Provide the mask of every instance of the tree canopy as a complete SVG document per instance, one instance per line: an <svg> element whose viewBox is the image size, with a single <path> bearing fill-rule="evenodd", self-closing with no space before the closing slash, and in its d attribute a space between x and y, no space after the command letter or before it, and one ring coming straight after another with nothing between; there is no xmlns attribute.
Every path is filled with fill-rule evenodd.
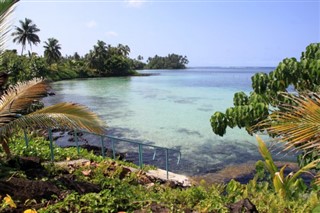
<svg viewBox="0 0 320 213"><path fill-rule="evenodd" d="M129 46L124 44L120 44L113 46L99 39L90 51L81 57L76 51L73 55L62 56L62 48L57 38L49 38L44 43L44 56L40 56L33 52L23 55L25 49L27 44L34 45L40 44L40 39L37 34L40 30L37 26L31 19L26 18L19 21L20 26L15 26L14 31L11 35L14 41L22 45L21 55L18 55L16 50L4 50L0 43L0 51L2 50L3 55L0 65L0 69L10 74L8 84L14 84L20 81L27 81L36 77L45 78L51 80L59 80L76 78L99 77L140 75L134 70L151 69L183 69L188 62L187 57L175 54L170 54L165 57L155 56L154 58L150 57L147 64L143 62L143 56L139 55L136 59L130 58L129 55L131 50ZM11 5L7 0L8 4L4 9Z"/></svg>
<svg viewBox="0 0 320 213"><path fill-rule="evenodd" d="M309 45L301 55L300 60L293 58L285 58L271 73L257 73L251 77L253 91L248 95L243 92L239 92L235 93L233 98L234 106L227 108L225 112L215 112L212 116L210 120L213 132L218 135L223 136L226 132L227 127L233 128L235 127L246 128L249 133L253 133L250 127L267 118L271 108L277 108L279 104L284 102L291 103L285 96L281 95L281 93L290 91L303 92L305 91L320 92L320 43L314 43Z"/></svg>
<svg viewBox="0 0 320 213"><path fill-rule="evenodd" d="M153 57L149 57L147 62L149 63L146 66L147 69L185 69L189 61L188 60L186 56L179 55L175 54L167 54L169 55L164 57L156 55Z"/></svg>
<svg viewBox="0 0 320 213"><path fill-rule="evenodd" d="M121 44L118 44L118 46L114 47L110 45L105 45L107 44L99 39L97 43L93 48L87 55L86 53L85 59L89 67L95 71L99 76L120 76L129 75L132 70L131 63L131 59L127 56L130 52L129 46Z"/></svg>
<svg viewBox="0 0 320 213"><path fill-rule="evenodd" d="M43 46L45 50L44 51L44 55L46 58L49 64L53 64L51 63L56 62L61 58L61 53L60 51L61 47L58 40L54 38L49 38L48 41L44 41L45 45Z"/></svg>

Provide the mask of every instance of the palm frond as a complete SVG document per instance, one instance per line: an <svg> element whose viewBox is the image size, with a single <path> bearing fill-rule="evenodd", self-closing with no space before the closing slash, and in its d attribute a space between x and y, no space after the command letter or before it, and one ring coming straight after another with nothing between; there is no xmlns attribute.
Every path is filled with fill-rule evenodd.
<svg viewBox="0 0 320 213"><path fill-rule="evenodd" d="M281 111L277 110L270 114L269 119L266 120L258 124L260 127L264 127L269 134L278 136L275 139L279 142L285 143L287 147L286 149L296 148L300 149L309 150L315 148L319 150L320 148L320 99L318 95L314 93L307 94L303 94L298 96L286 96L293 101L294 105L283 105Z"/></svg>
<svg viewBox="0 0 320 213"><path fill-rule="evenodd" d="M43 80L39 79L35 79L30 81L19 83L14 86L9 87L0 98L0 128L3 123L7 123L10 119L12 120L16 119L17 114L22 112L28 108L33 102L38 100L45 96L46 96L47 92L48 86ZM6 118L5 122L2 118Z"/></svg>
<svg viewBox="0 0 320 213"><path fill-rule="evenodd" d="M78 104L70 103L59 103L36 111L30 114L21 117L3 126L0 130L1 133L5 134L10 134L13 129L22 128L37 128L39 129L52 128L82 129L99 134L104 134L104 123L96 114L92 112L86 107Z"/></svg>
<svg viewBox="0 0 320 213"><path fill-rule="evenodd" d="M11 15L15 8L15 4L20 0L1 0L0 3L0 45L0 52L1 52L5 49L5 45L7 42L10 29L12 25L11 24Z"/></svg>

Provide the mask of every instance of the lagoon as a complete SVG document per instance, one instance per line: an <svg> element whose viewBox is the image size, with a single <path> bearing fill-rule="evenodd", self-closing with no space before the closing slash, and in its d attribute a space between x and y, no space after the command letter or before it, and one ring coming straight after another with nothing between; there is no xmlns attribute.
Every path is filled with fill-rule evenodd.
<svg viewBox="0 0 320 213"><path fill-rule="evenodd" d="M251 76L257 72L269 72L274 68L262 67L231 67L227 68L215 67L199 67L182 70L143 70L142 73L152 74L151 76L98 78L74 80L69 80L52 83L52 87L56 94L43 100L46 105L64 101L79 103L87 106L102 117L108 126L107 133L111 135L139 141L160 146L179 149L182 154L181 166L173 168L178 172L190 175L201 174L218 170L228 165L232 165L260 159L255 139L244 130L236 128L227 130L227 134L223 137L217 136L212 132L209 119L216 110L224 112L227 107L232 106L234 92L245 91L248 95L251 90Z"/></svg>

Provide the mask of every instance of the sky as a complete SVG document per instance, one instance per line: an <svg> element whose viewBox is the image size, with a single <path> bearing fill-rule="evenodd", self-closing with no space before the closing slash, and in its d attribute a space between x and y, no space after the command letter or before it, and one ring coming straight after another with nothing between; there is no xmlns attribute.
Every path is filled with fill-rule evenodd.
<svg viewBox="0 0 320 213"><path fill-rule="evenodd" d="M197 66L277 66L284 58L291 57L300 58L301 54L310 43L320 42L320 0L232 0L219 1L215 0L86 0L20 0L14 13L14 25L19 26L19 20L30 19L40 28L39 36L42 42L36 46L32 47L33 51L43 56L43 42L52 37L58 39L61 46L62 55L72 55L76 52L84 56L100 40L114 46L120 43L129 46L131 50L130 57L135 58L139 55L143 56L145 60L156 55L163 56L173 53L187 56L189 60L188 67ZM21 50L21 46L12 43L8 48Z"/></svg>

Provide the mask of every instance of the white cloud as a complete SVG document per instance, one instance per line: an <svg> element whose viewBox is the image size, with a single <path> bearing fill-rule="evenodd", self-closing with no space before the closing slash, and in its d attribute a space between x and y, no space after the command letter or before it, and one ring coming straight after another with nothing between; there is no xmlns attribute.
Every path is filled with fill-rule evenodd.
<svg viewBox="0 0 320 213"><path fill-rule="evenodd" d="M125 0L125 3L128 5L126 6L132 7L139 8L147 1L145 0Z"/></svg>
<svg viewBox="0 0 320 213"><path fill-rule="evenodd" d="M85 23L86 25L86 27L91 28L95 28L97 25L96 21L92 20L90 21Z"/></svg>
<svg viewBox="0 0 320 213"><path fill-rule="evenodd" d="M105 34L109 37L117 37L118 35L119 34L113 31L109 31Z"/></svg>

